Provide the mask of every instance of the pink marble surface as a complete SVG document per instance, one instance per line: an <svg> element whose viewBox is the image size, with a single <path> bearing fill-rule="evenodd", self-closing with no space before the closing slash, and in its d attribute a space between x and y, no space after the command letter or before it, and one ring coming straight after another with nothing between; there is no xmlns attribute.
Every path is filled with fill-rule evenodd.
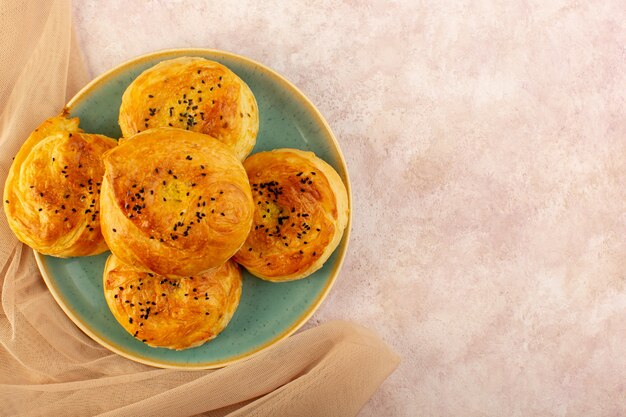
<svg viewBox="0 0 626 417"><path fill-rule="evenodd" d="M344 149L353 182L354 218L351 249L336 286L311 323L344 318L373 328L402 356L403 362L363 409L360 416L626 416L626 4L622 1L433 1L361 2L357 1L235 2L92 0L74 2L76 31L93 76L138 54L158 49L191 46L223 49L246 55L277 69L301 88L324 113Z"/></svg>

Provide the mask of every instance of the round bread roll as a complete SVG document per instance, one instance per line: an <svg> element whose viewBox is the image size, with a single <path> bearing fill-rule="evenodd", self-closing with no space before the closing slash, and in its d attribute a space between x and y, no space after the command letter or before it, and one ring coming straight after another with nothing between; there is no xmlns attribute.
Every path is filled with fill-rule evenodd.
<svg viewBox="0 0 626 417"><path fill-rule="evenodd" d="M105 174L102 186L101 207L101 223L104 236L112 252L124 262L139 268L169 277L182 277L194 275L223 264L242 246L252 226L253 204L247 175L241 163L227 147L215 139L199 133L172 128L156 128L137 134L104 155Z"/></svg>
<svg viewBox="0 0 626 417"><path fill-rule="evenodd" d="M332 167L312 153L293 149L280 149L254 154L245 161L244 165L252 185L255 208L253 228L243 246L233 258L252 274L264 280L279 282L300 279L308 276L320 268L332 253L340 241L348 221L349 207L347 191L340 177Z"/></svg>
<svg viewBox="0 0 626 417"><path fill-rule="evenodd" d="M238 306L242 287L241 272L235 263L230 261L208 272L191 277L172 279L136 269L121 262L115 255L111 255L106 262L103 278L104 295L111 312L124 329L136 338L151 346L180 350L200 345L214 338L226 327Z"/></svg>
<svg viewBox="0 0 626 417"><path fill-rule="evenodd" d="M116 141L105 136L84 133L79 127L79 119L61 115L46 120L33 132L22 146L11 165L4 189L4 207L9 225L19 240L40 253L60 257L68 257L94 255L104 252L107 248L100 229L99 193L104 170L101 157L104 152L116 146Z"/></svg>
<svg viewBox="0 0 626 417"><path fill-rule="evenodd" d="M215 137L231 149L240 160L244 159L254 147L259 126L257 103L248 85L224 65L198 57L183 57L164 61L143 72L131 83L123 94L119 117L119 123L124 137L129 137L148 128L161 127L175 127L202 133Z"/></svg>

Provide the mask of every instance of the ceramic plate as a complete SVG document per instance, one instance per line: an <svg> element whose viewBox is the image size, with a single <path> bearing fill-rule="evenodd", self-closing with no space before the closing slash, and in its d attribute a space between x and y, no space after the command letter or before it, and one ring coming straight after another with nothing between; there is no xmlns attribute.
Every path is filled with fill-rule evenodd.
<svg viewBox="0 0 626 417"><path fill-rule="evenodd" d="M350 227L349 222L343 240L323 268L307 279L284 283L269 283L253 277L244 271L243 288L240 304L229 325L216 339L198 347L181 351L150 347L132 337L117 322L109 310L104 298L102 284L103 268L109 252L98 256L63 259L36 254L37 262L47 285L55 299L70 318L90 337L107 348L132 360L159 367L192 368L211 368L220 367L251 356L287 337L304 324L319 306L328 293L338 273L346 251ZM185 49L153 53L130 61L98 77L77 94L68 104L71 116L80 117L80 127L87 132L104 134L116 138L121 136L117 120L122 94L131 81L143 71L163 60L184 56L199 56L222 63L231 69L250 86L258 102L260 121L260 128L254 152L286 147L312 151L329 163L338 171L350 192L348 174L339 146L328 125L313 104L293 85L271 69L249 59L221 51L198 49Z"/></svg>

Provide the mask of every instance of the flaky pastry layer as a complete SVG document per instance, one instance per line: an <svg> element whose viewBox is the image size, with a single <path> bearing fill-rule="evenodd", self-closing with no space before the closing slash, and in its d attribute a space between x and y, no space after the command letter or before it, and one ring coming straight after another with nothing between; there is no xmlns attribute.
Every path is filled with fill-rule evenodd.
<svg viewBox="0 0 626 417"><path fill-rule="evenodd" d="M102 186L101 210L103 234L112 252L124 262L135 267L170 277L194 275L223 264L241 247L251 228L253 211L251 191L246 173L241 163L227 147L215 139L199 133L173 128L155 128L135 135L104 155L105 174Z"/></svg>
<svg viewBox="0 0 626 417"><path fill-rule="evenodd" d="M198 346L214 338L226 327L238 306L241 293L241 272L234 262L229 261L223 265L208 272L190 277L172 279L143 271L122 263L115 255L110 255L105 266L103 281L105 298L112 313L125 330L136 338L153 347L162 347L179 350Z"/></svg>
<svg viewBox="0 0 626 417"><path fill-rule="evenodd" d="M349 206L347 191L340 177L332 167L312 153L293 149L278 149L253 155L243 162L252 187L255 211L253 227L246 241L234 258L252 274L266 280L279 282L300 279L308 276L322 267L339 243L348 220Z"/></svg>
<svg viewBox="0 0 626 417"><path fill-rule="evenodd" d="M119 115L119 123L124 137L128 137L150 128L159 127L174 127L207 134L218 139L232 150L239 159L243 160L250 152L255 144L259 126L258 109L254 95L245 82L224 65L198 57L182 57L161 62L139 75L124 92Z"/></svg>
<svg viewBox="0 0 626 417"><path fill-rule="evenodd" d="M4 207L9 225L19 240L41 253L59 257L68 257L92 255L104 252L107 247L100 230L100 215L99 198L104 169L101 157L106 151L115 147L117 141L102 135L86 134L79 127L79 119L61 115L46 120L30 135L14 159L5 184L4 195Z"/></svg>

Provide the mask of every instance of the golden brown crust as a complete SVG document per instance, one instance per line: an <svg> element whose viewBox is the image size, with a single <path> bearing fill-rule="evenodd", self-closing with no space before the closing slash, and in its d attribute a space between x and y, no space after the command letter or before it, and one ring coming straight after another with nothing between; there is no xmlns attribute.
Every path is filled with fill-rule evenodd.
<svg viewBox="0 0 626 417"><path fill-rule="evenodd" d="M239 303L241 291L241 272L235 263L231 261L206 273L184 278L172 279L142 271L122 263L115 255L111 255L106 262L103 278L105 299L113 315L126 331L138 339L153 347L162 347L179 350L200 345L214 338L227 326Z"/></svg>
<svg viewBox="0 0 626 417"><path fill-rule="evenodd" d="M196 57L183 57L164 61L145 71L136 78L125 91L120 109L119 122L124 137L128 137L149 128L160 127L176 127L206 134L217 138L226 145L242 160L249 154L255 144L259 124L257 104L253 94L245 82L230 70L219 63Z"/></svg>
<svg viewBox="0 0 626 417"><path fill-rule="evenodd" d="M59 257L87 256L104 252L107 247L100 230L99 211L99 195L104 169L101 157L104 152L116 146L116 141L105 136L84 133L79 127L79 118L68 119L62 115L46 120L30 135L14 159L7 178L4 191L4 206L9 225L19 240L41 253Z"/></svg>
<svg viewBox="0 0 626 417"><path fill-rule="evenodd" d="M137 134L104 155L105 173L102 188L101 206L103 234L112 252L124 262L141 269L172 277L194 275L223 264L241 247L251 228L253 211L251 191L245 170L233 153L220 142L203 134L172 128L156 128Z"/></svg>
<svg viewBox="0 0 626 417"><path fill-rule="evenodd" d="M253 188L255 208L253 228L244 244L233 258L254 275L265 280L280 282L304 278L319 269L332 253L340 241L348 220L349 206L347 191L340 177L332 167L312 153L293 149L279 149L273 151L257 153L245 160L244 164Z"/></svg>

